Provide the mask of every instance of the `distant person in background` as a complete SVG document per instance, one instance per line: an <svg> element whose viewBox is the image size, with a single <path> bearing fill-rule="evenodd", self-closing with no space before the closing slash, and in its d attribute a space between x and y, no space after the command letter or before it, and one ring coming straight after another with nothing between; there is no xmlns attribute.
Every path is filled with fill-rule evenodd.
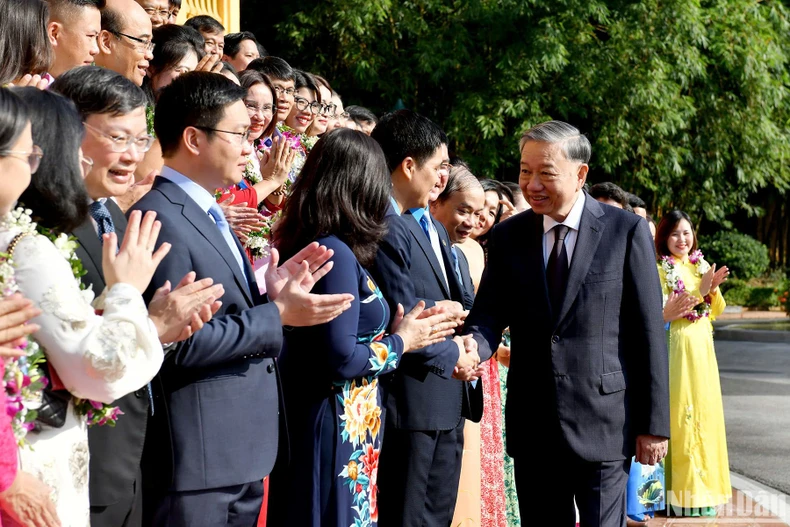
<svg viewBox="0 0 790 527"><path fill-rule="evenodd" d="M222 56L224 52L224 38L225 28L219 21L207 15L198 15L187 20L184 24L197 30L204 39L204 51L207 53Z"/></svg>
<svg viewBox="0 0 790 527"><path fill-rule="evenodd" d="M182 0L168 0L168 4L170 11L167 23L170 24L175 24L181 8Z"/></svg>
<svg viewBox="0 0 790 527"><path fill-rule="evenodd" d="M528 203L521 189L517 183L509 181L500 181L500 184L510 190L513 198L512 203L516 213L523 212L531 208Z"/></svg>
<svg viewBox="0 0 790 527"><path fill-rule="evenodd" d="M152 26L155 29L167 23L170 15L170 10L168 0L135 0L144 10L151 20Z"/></svg>
<svg viewBox="0 0 790 527"><path fill-rule="evenodd" d="M245 70L250 62L261 57L265 57L267 53L263 46L258 42L254 34L248 31L236 33L230 33L224 37L224 49L223 60L229 63L235 68L237 72L241 72Z"/></svg>
<svg viewBox="0 0 790 527"><path fill-rule="evenodd" d="M376 126L378 119L375 114L368 109L360 106L353 105L346 108L346 112L349 114L349 118L355 123L357 129L368 135L370 135L374 127Z"/></svg>
<svg viewBox="0 0 790 527"><path fill-rule="evenodd" d="M341 97L334 89L331 96L331 103L334 107L334 113L329 119L327 125L327 130L332 130L332 129L345 127L345 123L349 116L348 112L345 111Z"/></svg>
<svg viewBox="0 0 790 527"><path fill-rule="evenodd" d="M97 38L101 30L101 17L100 8L104 7L104 0L49 0L50 15L47 25L47 33L55 56L49 72L53 77L57 77L66 71L79 66L90 65L94 62L94 57L99 53Z"/></svg>
<svg viewBox="0 0 790 527"><path fill-rule="evenodd" d="M149 65L149 61L153 59L152 25L149 17L142 7L133 0L109 0L106 5L101 11L101 22L102 30L98 39L100 53L95 58L95 64L118 73L130 80L137 86L141 86L146 75Z"/></svg>
<svg viewBox="0 0 790 527"><path fill-rule="evenodd" d="M252 69L266 76L274 87L276 100L276 111L275 123L283 122L289 115L294 104L294 99L296 90L295 85L295 76L294 69L282 58L271 56L266 57L253 60L248 64L247 69Z"/></svg>
<svg viewBox="0 0 790 527"><path fill-rule="evenodd" d="M647 219L647 214L646 203L639 197L632 193L626 192L626 195L628 203L632 208L634 213Z"/></svg>
<svg viewBox="0 0 790 527"><path fill-rule="evenodd" d="M664 310L664 321L669 323L669 382L670 428L669 452L666 462L667 509L670 515L714 517L717 513L716 507L727 503L732 496L721 390L711 321L723 312L726 304L719 287L727 278L729 272L726 266L717 269L706 262L698 248L696 235L690 217L682 211L672 211L664 216L659 224L654 245L659 258L658 269L665 300L691 293L698 303L690 310L668 317L669 299Z"/></svg>
<svg viewBox="0 0 790 527"><path fill-rule="evenodd" d="M228 62L223 61L218 64L221 64L221 68L219 71L219 73L238 85L240 85L239 74L238 72L232 64Z"/></svg>
<svg viewBox="0 0 790 527"><path fill-rule="evenodd" d="M312 124L310 126L307 131L307 136L322 136L328 129L329 121L335 114L335 105L332 101L332 95L333 91L329 83L324 77L313 74L312 76L315 81L319 92L321 105Z"/></svg>
<svg viewBox="0 0 790 527"><path fill-rule="evenodd" d="M610 182L593 184L589 191L590 196L602 203L632 212L633 211L628 203L627 193L621 188L615 184Z"/></svg>

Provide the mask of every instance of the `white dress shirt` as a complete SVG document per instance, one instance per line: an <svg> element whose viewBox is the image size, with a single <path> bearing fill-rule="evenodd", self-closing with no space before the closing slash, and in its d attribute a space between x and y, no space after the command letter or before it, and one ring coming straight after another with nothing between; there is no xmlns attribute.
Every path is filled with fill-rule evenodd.
<svg viewBox="0 0 790 527"><path fill-rule="evenodd" d="M561 223L569 228L564 241L568 260L569 268L571 263L578 235L579 228L586 197L582 190L566 219L562 222L558 222L547 215L543 215L543 226L544 230L543 241L543 248L544 266L548 265L548 261L555 242L555 232L552 228Z"/></svg>

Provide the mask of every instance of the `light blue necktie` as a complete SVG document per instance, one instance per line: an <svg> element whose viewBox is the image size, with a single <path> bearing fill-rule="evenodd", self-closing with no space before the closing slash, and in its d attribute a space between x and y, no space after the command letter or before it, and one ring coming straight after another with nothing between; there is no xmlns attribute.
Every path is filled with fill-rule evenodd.
<svg viewBox="0 0 790 527"><path fill-rule="evenodd" d="M463 287L463 282L460 270L459 261L456 247L452 244L450 250L452 256L455 273L458 279L460 285Z"/></svg>
<svg viewBox="0 0 790 527"><path fill-rule="evenodd" d="M90 214L97 224L100 244L103 245L103 239L101 235L115 232L113 220L111 215L105 204L99 201L95 201L89 205ZM146 387L150 406L150 412L152 417L154 414L154 402L153 398L152 387L149 382ZM118 240L119 248L121 240Z"/></svg>
<svg viewBox="0 0 790 527"><path fill-rule="evenodd" d="M242 257L222 210L217 203L213 203L208 211L208 215L212 217L221 233L238 264L243 276L247 277L244 269L244 265Z"/></svg>

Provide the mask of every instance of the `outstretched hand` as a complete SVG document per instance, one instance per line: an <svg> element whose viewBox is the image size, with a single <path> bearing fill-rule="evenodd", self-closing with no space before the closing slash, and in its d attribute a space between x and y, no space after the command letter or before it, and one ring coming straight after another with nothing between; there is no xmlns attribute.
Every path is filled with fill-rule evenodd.
<svg viewBox="0 0 790 527"><path fill-rule="evenodd" d="M333 262L328 262L334 253L332 250L320 245L316 242L312 242L284 263L279 266L279 252L274 247L271 251L271 260L265 275L268 297L275 301L286 283L302 271L302 263L307 263L309 271L299 283L303 290L309 293L316 282L328 273L333 268Z"/></svg>

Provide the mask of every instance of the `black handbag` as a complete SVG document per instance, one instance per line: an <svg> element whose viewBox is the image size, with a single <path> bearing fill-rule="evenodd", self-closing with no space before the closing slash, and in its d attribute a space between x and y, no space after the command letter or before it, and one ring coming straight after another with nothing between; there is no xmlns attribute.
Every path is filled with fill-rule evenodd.
<svg viewBox="0 0 790 527"><path fill-rule="evenodd" d="M60 428L64 426L68 410L68 406L72 396L67 390L55 390L51 388L52 384L49 372L48 364L44 363L40 368L43 374L49 382L42 392L42 400L41 405L36 411L36 419L34 425L34 430L41 431L43 426L54 428ZM29 233L20 233L13 238L9 244L6 253L9 259L12 258L16 247L20 240Z"/></svg>
<svg viewBox="0 0 790 527"><path fill-rule="evenodd" d="M41 406L37 409L37 413L35 423L35 430L40 431L43 425L52 428L60 428L64 426L68 410L68 406L72 396L67 390L54 390L49 387L53 384L50 382L43 391ZM48 379L51 379L47 363L41 366L42 371Z"/></svg>

